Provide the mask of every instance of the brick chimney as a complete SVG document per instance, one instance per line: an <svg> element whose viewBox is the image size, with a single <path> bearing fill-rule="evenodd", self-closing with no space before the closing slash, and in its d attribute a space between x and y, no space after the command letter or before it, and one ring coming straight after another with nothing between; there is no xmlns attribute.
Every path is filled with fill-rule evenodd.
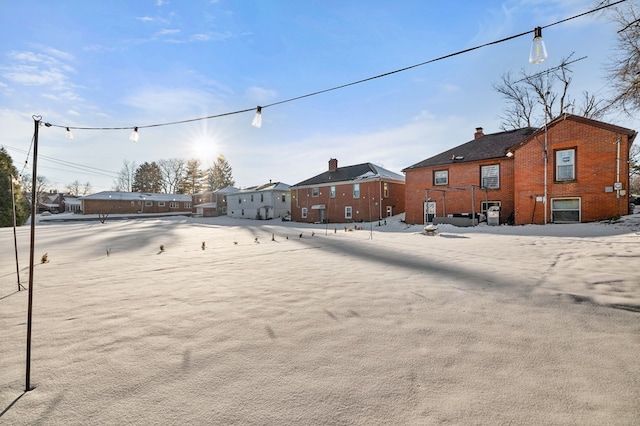
<svg viewBox="0 0 640 426"><path fill-rule="evenodd" d="M335 171L338 167L338 160L334 158L331 158L329 161L329 171Z"/></svg>
<svg viewBox="0 0 640 426"><path fill-rule="evenodd" d="M483 129L482 127L477 127L474 135L474 139L477 139L483 136L484 136Z"/></svg>

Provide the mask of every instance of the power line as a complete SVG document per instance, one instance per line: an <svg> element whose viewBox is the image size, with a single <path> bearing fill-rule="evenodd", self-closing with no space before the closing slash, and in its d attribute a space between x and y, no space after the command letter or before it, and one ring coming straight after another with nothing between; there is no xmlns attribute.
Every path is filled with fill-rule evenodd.
<svg viewBox="0 0 640 426"><path fill-rule="evenodd" d="M531 30L514 35L449 54L413 65L398 69L374 76L322 90L317 91L272 103L261 106L234 111L213 115L177 121L139 126L107 127L79 127L53 124L44 122L45 126L79 130L133 130L179 124L211 119L259 110L270 107L337 90L360 84L409 70L476 50L493 45L505 42L534 32L536 30ZM613 3L607 4L596 8L540 27L541 28L547 28L575 19L621 4L628 0L620 0Z"/></svg>
<svg viewBox="0 0 640 426"><path fill-rule="evenodd" d="M63 166L70 167L73 171L73 169L87 173L90 173L96 175L100 175L113 178L116 178L119 173L107 170L84 165L54 158L42 155L39 155L38 157ZM27 154L27 158L30 154L30 150L28 151L19 148L13 147L6 145L2 145L5 147L18 152ZM20 173L21 175L24 173Z"/></svg>

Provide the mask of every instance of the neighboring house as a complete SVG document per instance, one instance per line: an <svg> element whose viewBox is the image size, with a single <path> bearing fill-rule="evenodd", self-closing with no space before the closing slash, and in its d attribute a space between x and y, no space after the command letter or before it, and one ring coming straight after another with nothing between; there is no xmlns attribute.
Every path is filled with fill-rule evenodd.
<svg viewBox="0 0 640 426"><path fill-rule="evenodd" d="M473 140L415 164L403 170L406 174L407 205L406 220L409 224L436 223L450 223L461 224L460 219L479 213L487 214L490 207L499 207L497 223L530 224L542 224L552 222L587 222L628 214L628 169L629 149L636 135L635 131L577 116L565 114L539 129L527 128L485 135L482 128L477 128Z"/></svg>
<svg viewBox="0 0 640 426"><path fill-rule="evenodd" d="M38 204L38 211L41 213L47 211L53 213L58 213L65 210L64 203L64 194L53 190L48 193L42 195Z"/></svg>
<svg viewBox="0 0 640 426"><path fill-rule="evenodd" d="M64 211L68 213L74 213L76 214L81 213L81 199L77 197L73 196L69 196L65 195L63 199L64 207Z"/></svg>
<svg viewBox="0 0 640 426"><path fill-rule="evenodd" d="M183 214L192 214L192 199L191 195L174 194L138 193L109 191L104 191L96 194L87 195L81 198L81 207L82 213L86 215L91 214L153 214L160 213Z"/></svg>
<svg viewBox="0 0 640 426"><path fill-rule="evenodd" d="M548 124L546 129L541 129L513 148L515 176L515 224L536 223L589 222L612 218L633 213L629 209L629 153L637 132L629 129L578 116L566 114L559 117ZM546 139L548 158L546 180L544 171L545 165L544 157ZM547 201L545 210L545 191Z"/></svg>
<svg viewBox="0 0 640 426"><path fill-rule="evenodd" d="M361 164L343 167L338 167L338 160L333 158L329 160L329 167L327 171L292 186L292 220L299 222L320 222L345 223L377 220L404 212L405 208L405 177L370 163Z"/></svg>
<svg viewBox="0 0 640 426"><path fill-rule="evenodd" d="M194 214L203 217L210 217L225 216L227 213L227 195L238 191L238 189L230 186L211 192L206 192L193 195L193 206Z"/></svg>
<svg viewBox="0 0 640 426"><path fill-rule="evenodd" d="M280 182L273 183L269 182L268 184L239 190L235 192L231 192L226 195L227 205L227 216L237 218L257 219L264 220L282 217L290 212L291 208L290 186Z"/></svg>

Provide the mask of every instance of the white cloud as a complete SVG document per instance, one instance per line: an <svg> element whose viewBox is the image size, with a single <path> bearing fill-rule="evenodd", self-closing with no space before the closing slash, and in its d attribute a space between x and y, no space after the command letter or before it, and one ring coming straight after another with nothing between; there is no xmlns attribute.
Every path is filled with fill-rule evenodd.
<svg viewBox="0 0 640 426"><path fill-rule="evenodd" d="M272 100L278 95L277 91L256 86L252 86L245 90L245 96L251 101L261 104L267 103Z"/></svg>
<svg viewBox="0 0 640 426"><path fill-rule="evenodd" d="M169 35L178 34L182 31L179 29L163 29L158 32L157 31L157 35Z"/></svg>

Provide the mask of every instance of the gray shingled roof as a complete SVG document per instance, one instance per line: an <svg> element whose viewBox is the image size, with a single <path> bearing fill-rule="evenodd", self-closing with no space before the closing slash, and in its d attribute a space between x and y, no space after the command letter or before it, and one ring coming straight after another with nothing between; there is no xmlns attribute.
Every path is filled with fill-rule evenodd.
<svg viewBox="0 0 640 426"><path fill-rule="evenodd" d="M409 170L450 164L476 161L504 157L509 149L526 139L538 129L530 127L515 130L485 135L458 146L403 169L403 172Z"/></svg>
<svg viewBox="0 0 640 426"><path fill-rule="evenodd" d="M340 182L353 181L361 179L374 178L380 178L405 182L404 176L385 169L370 163L364 163L362 164L340 167L335 170L325 172L293 185L293 187L324 184L334 182Z"/></svg>

